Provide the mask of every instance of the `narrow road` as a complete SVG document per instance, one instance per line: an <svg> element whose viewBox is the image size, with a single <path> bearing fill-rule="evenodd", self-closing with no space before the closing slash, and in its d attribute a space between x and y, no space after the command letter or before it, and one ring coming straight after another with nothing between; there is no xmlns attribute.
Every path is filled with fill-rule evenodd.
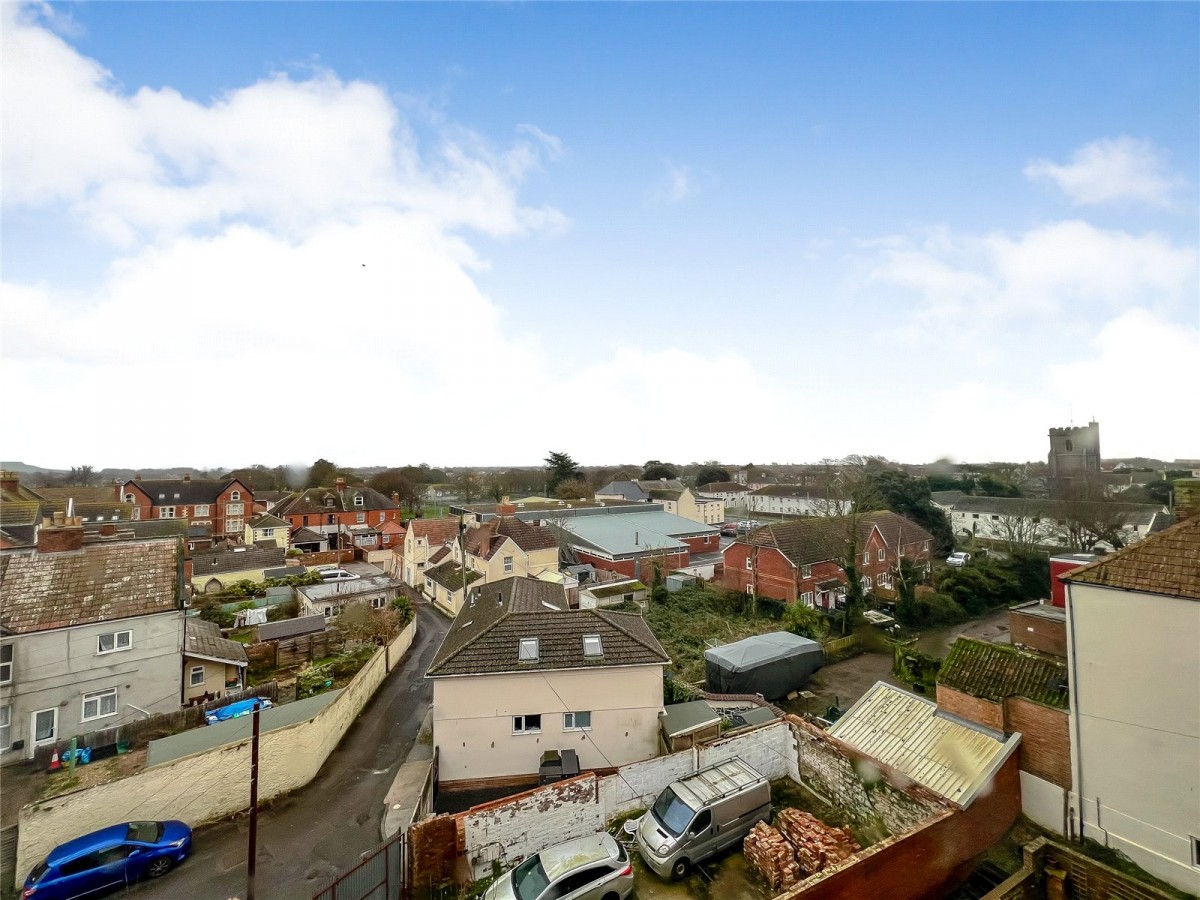
<svg viewBox="0 0 1200 900"><path fill-rule="evenodd" d="M307 787L259 811L256 900L304 900L323 887L339 872L359 861L360 855L379 844L384 797L413 743L432 698L432 686L423 676L450 623L426 604L417 605L418 635L404 661L381 686L317 776ZM247 817L196 829L194 853L180 868L160 880L131 887L127 892L148 898L214 900L246 896Z"/></svg>

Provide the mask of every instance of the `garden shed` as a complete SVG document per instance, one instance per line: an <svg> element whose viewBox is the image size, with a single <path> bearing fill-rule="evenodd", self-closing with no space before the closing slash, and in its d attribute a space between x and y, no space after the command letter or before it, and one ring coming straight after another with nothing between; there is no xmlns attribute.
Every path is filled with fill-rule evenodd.
<svg viewBox="0 0 1200 900"><path fill-rule="evenodd" d="M800 689L824 662L823 648L818 642L783 631L751 637L705 651L706 686L709 691L721 694L760 694L768 700L783 698L792 691Z"/></svg>

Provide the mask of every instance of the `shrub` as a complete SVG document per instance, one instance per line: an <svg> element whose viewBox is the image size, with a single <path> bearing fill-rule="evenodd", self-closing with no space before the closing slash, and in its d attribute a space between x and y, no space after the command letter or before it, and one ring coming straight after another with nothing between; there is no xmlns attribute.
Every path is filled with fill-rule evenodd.
<svg viewBox="0 0 1200 900"><path fill-rule="evenodd" d="M670 597L670 593L664 584L659 583L654 586L651 592L651 597L654 602L659 603L666 603Z"/></svg>
<svg viewBox="0 0 1200 900"><path fill-rule="evenodd" d="M398 596L391 604L393 610L399 614L401 627L406 626L415 617L415 611L409 598L405 596Z"/></svg>
<svg viewBox="0 0 1200 900"><path fill-rule="evenodd" d="M828 635L829 629L828 623L822 613L800 602L789 605L783 612L781 621L786 630L803 637L818 641L822 640Z"/></svg>

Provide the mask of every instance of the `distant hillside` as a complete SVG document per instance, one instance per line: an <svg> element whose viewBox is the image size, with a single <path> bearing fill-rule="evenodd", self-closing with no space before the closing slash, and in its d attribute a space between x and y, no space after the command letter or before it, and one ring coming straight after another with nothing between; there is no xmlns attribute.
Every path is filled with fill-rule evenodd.
<svg viewBox="0 0 1200 900"><path fill-rule="evenodd" d="M17 461L1 461L0 466L3 470L12 471L25 474L52 474L64 472L65 470L50 469L32 465Z"/></svg>

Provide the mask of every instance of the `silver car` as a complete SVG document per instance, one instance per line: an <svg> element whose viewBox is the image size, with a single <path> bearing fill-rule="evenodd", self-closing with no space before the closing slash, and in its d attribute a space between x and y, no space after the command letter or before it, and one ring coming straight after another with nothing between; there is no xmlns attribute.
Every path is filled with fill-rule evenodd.
<svg viewBox="0 0 1200 900"><path fill-rule="evenodd" d="M552 846L529 858L499 878L484 894L482 900L612 900L626 900L632 892L634 884L631 861L625 848L606 832Z"/></svg>

